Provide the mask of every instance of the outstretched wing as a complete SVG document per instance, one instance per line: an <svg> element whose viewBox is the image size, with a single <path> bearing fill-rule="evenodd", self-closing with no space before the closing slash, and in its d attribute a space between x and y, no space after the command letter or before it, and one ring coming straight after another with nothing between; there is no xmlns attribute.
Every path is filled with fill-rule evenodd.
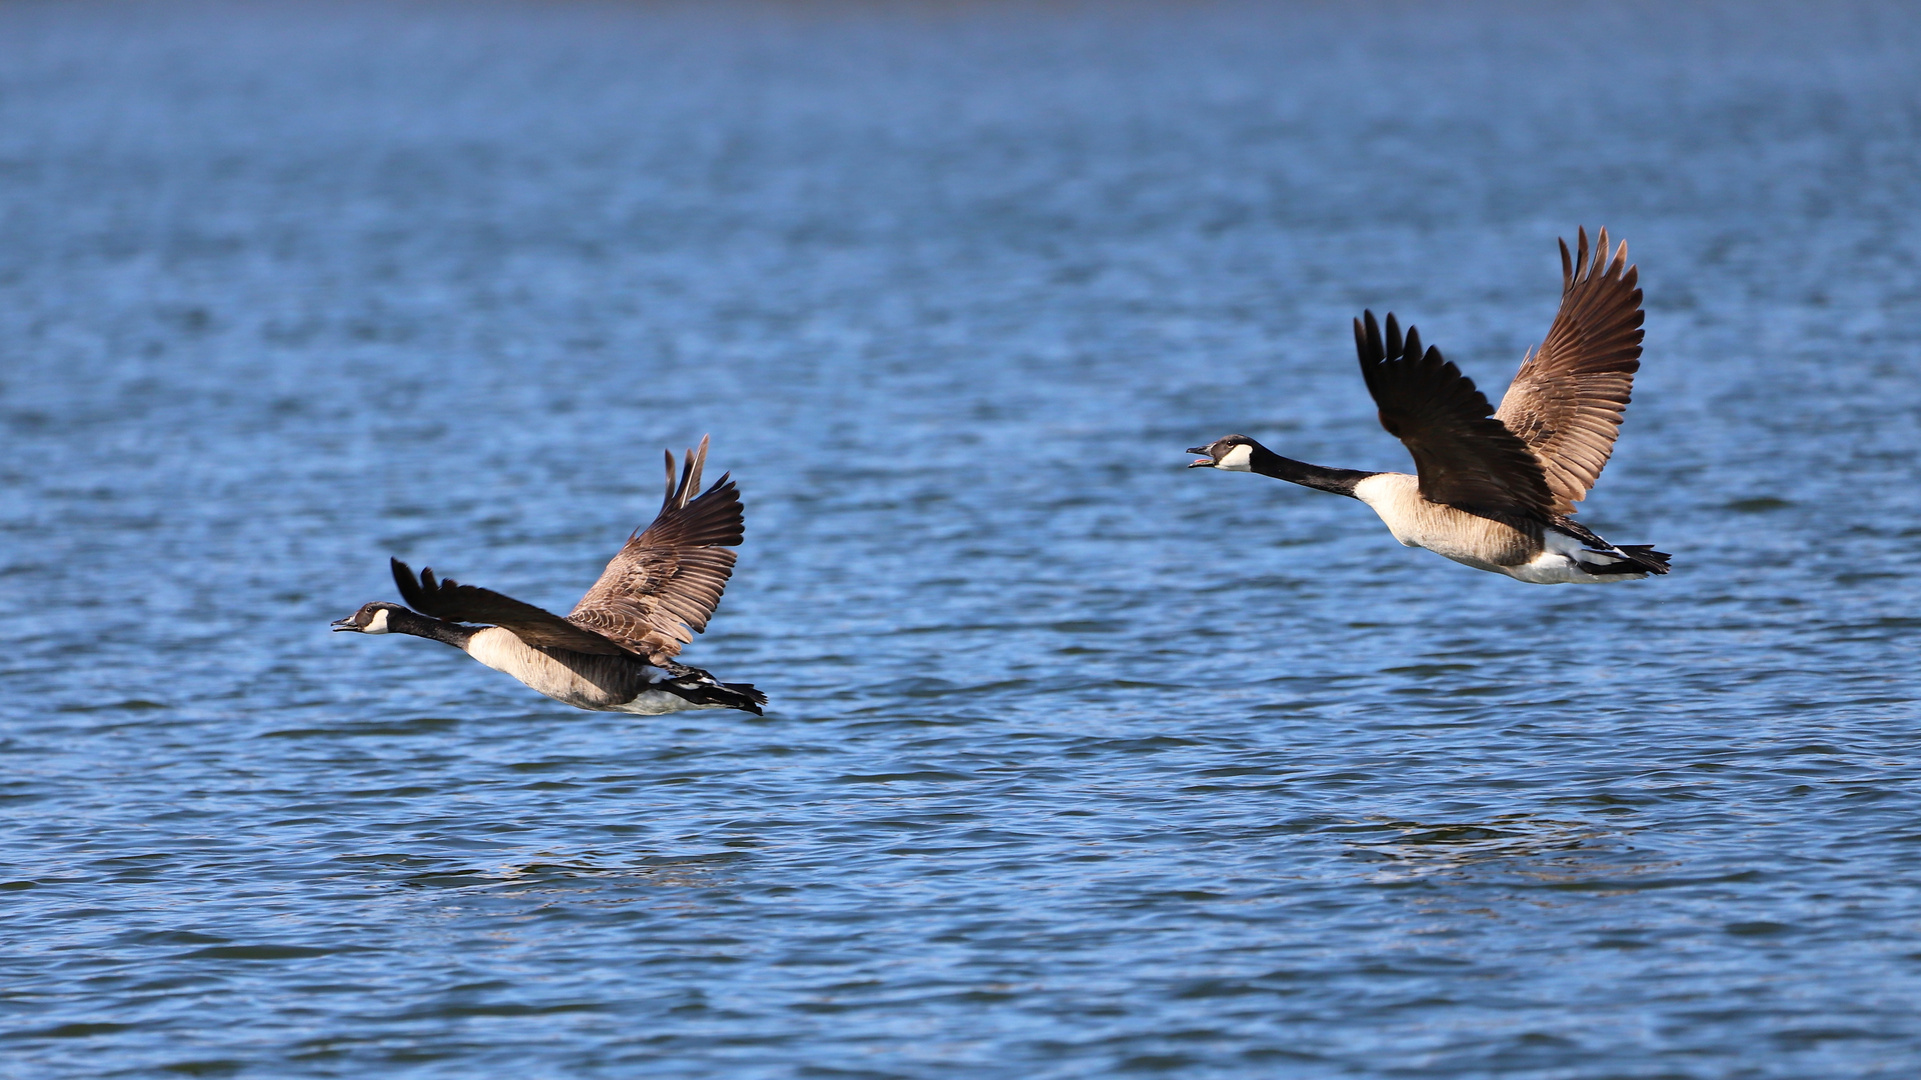
<svg viewBox="0 0 1921 1080"><path fill-rule="evenodd" d="M1421 493L1428 500L1473 510L1546 514L1553 501L1538 462L1523 442L1492 417L1493 409L1474 384L1434 347L1423 352L1417 331L1410 326L1404 343L1394 316L1387 316L1385 341L1370 310L1353 323L1361 370L1384 428L1403 442L1415 460Z"/></svg>
<svg viewBox="0 0 1921 1080"><path fill-rule="evenodd" d="M667 493L660 513L645 530L630 538L567 618L572 622L618 641L634 651L662 660L676 655L693 634L704 630L732 573L737 553L729 549L743 540L743 512L737 489L726 474L696 499L709 440L704 436L698 449L689 452L676 483L674 455L667 453Z"/></svg>
<svg viewBox="0 0 1921 1080"><path fill-rule="evenodd" d="M1625 265L1625 241L1608 262L1608 231L1601 229L1591 261L1584 227L1578 234L1578 254L1571 260L1564 240L1559 243L1563 267L1563 298L1544 343L1526 359L1505 394L1496 417L1525 443L1540 460L1559 514L1571 514L1596 481L1611 454L1640 361L1644 314L1636 267Z"/></svg>
<svg viewBox="0 0 1921 1080"><path fill-rule="evenodd" d="M438 581L430 568L423 568L417 581L409 565L392 558L391 564L394 580L406 605L419 613L449 621L498 625L509 630L527 644L601 655L620 655L629 652L619 644L545 610L486 589L459 584L452 580Z"/></svg>

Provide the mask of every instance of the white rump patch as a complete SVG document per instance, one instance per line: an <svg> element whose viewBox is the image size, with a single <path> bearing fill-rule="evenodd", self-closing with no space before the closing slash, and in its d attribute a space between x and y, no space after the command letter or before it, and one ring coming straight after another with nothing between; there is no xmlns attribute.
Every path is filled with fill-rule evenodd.
<svg viewBox="0 0 1921 1080"><path fill-rule="evenodd" d="M1571 536L1550 529L1545 531L1543 552L1527 563L1516 566L1498 568L1502 572L1525 583L1546 584L1574 583L1583 584L1604 584L1640 580L1649 576L1645 573L1592 574L1586 567L1590 565L1605 566L1624 561L1627 556L1591 549Z"/></svg>

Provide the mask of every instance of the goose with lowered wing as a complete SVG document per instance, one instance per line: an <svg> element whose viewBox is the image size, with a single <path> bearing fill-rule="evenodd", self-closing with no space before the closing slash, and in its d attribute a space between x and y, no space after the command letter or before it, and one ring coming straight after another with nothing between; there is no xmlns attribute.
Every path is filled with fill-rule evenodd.
<svg viewBox="0 0 1921 1080"><path fill-rule="evenodd" d="M546 696L581 709L655 715L690 709L733 708L760 715L767 697L750 684L721 682L708 672L679 662L676 655L706 626L731 575L743 533L743 511L736 485L725 475L704 493L698 490L709 441L704 437L698 449L689 452L676 480L675 457L667 452L667 493L660 513L646 529L632 536L566 618L490 590L437 579L430 567L418 575L396 558L389 562L404 605L375 601L331 625L337 631L370 634L400 633L445 642Z"/></svg>

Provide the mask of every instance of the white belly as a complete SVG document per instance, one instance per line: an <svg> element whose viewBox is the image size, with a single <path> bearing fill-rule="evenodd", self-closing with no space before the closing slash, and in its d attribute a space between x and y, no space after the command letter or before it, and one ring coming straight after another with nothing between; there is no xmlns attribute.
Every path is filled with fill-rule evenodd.
<svg viewBox="0 0 1921 1080"><path fill-rule="evenodd" d="M1618 557L1587 549L1579 540L1546 527L1537 538L1514 527L1447 506L1430 503L1420 495L1417 476L1385 472L1364 479L1355 484L1354 495L1374 509L1396 539L1405 546L1424 548L1462 564L1536 584L1588 583L1599 584L1638 580L1646 574L1594 574L1588 567L1616 564Z"/></svg>
<svg viewBox="0 0 1921 1080"><path fill-rule="evenodd" d="M1544 535L1544 550L1529 562L1514 566L1492 568L1523 582L1541 584L1577 583L1586 584L1600 584L1639 580L1649 576L1644 573L1593 574L1586 568L1590 565L1617 561L1604 554L1589 550L1579 540L1549 529Z"/></svg>
<svg viewBox="0 0 1921 1080"><path fill-rule="evenodd" d="M697 705L678 695L661 690L646 690L624 704L605 707L601 711L614 711L642 715L660 715L683 710L726 707L718 704Z"/></svg>
<svg viewBox="0 0 1921 1080"><path fill-rule="evenodd" d="M478 662L509 675L543 695L581 709L655 715L699 707L668 691L647 688L647 684L664 681L672 676L664 670L620 656L603 657L569 653L570 663L529 646L507 629L492 626L474 634L465 649Z"/></svg>

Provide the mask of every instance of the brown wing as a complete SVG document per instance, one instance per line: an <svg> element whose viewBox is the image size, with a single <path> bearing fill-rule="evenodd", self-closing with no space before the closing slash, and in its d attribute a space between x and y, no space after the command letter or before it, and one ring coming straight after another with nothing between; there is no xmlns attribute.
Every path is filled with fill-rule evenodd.
<svg viewBox="0 0 1921 1080"><path fill-rule="evenodd" d="M1564 281L1562 302L1544 343L1524 361L1495 416L1527 444L1542 463L1559 514L1571 514L1593 485L1609 459L1640 362L1644 315L1635 266L1625 266L1625 242L1621 243L1609 263L1607 230L1600 230L1591 262L1585 228L1579 230L1578 253L1571 261L1565 241L1560 242Z"/></svg>
<svg viewBox="0 0 1921 1080"><path fill-rule="evenodd" d="M1422 495L1429 500L1466 509L1538 515L1548 513L1553 501L1537 460L1524 443L1490 415L1494 411L1475 385L1434 347L1422 352L1417 330L1410 327L1404 344L1393 314L1387 316L1385 340L1370 311L1353 323L1360 366L1384 428L1405 443L1415 461Z"/></svg>
<svg viewBox="0 0 1921 1080"><path fill-rule="evenodd" d="M667 492L660 514L644 531L631 538L569 615L568 619L660 661L676 655L693 633L703 631L731 575L737 553L729 549L743 540L743 512L737 489L726 475L696 499L708 444L705 436L697 450L689 452L676 483L673 454L667 452Z"/></svg>
<svg viewBox="0 0 1921 1080"><path fill-rule="evenodd" d="M600 655L621 655L629 652L618 643L539 608L486 589L458 584L452 580L438 581L430 568L423 568L417 581L409 565L393 558L390 568L405 604L417 612L443 620L497 625L509 630L529 645Z"/></svg>

